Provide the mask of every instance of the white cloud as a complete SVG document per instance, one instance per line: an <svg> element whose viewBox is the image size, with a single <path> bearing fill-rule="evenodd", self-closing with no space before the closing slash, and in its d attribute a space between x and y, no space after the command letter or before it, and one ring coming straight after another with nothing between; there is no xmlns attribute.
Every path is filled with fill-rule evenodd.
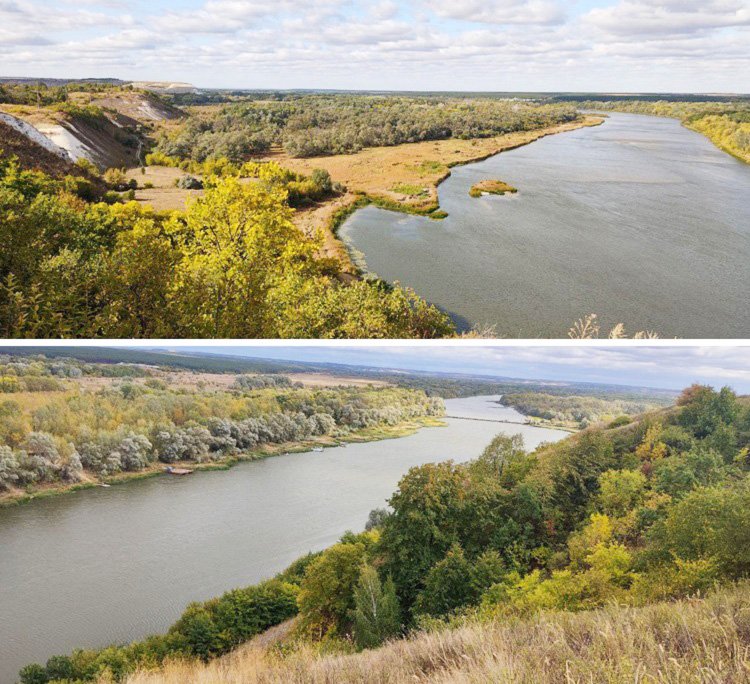
<svg viewBox="0 0 750 684"><path fill-rule="evenodd" d="M442 17L467 21L500 25L519 24L558 24L564 20L565 15L561 5L553 0L425 0L425 4Z"/></svg>
<svg viewBox="0 0 750 684"><path fill-rule="evenodd" d="M190 80L205 86L524 90L750 90L750 0L617 0L601 0L598 8L576 14L576 3L541 0L320 0L312 5L308 0L205 0L196 8L173 3L170 9L141 0L60 0L52 6L47 0L0 0L0 70L6 73L80 77L94 72L126 78Z"/></svg>
<svg viewBox="0 0 750 684"><path fill-rule="evenodd" d="M723 28L750 25L750 3L745 0L707 0L703 2L666 0L648 1L636 0L624 0L611 7L592 9L585 18L586 22L595 27L616 35L636 35L651 36L693 33Z"/></svg>

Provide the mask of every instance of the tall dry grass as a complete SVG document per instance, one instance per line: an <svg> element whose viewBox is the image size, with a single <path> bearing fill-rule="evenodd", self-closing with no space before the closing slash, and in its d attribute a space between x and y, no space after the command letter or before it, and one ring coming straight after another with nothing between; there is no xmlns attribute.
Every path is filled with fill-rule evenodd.
<svg viewBox="0 0 750 684"><path fill-rule="evenodd" d="M437 684L655 684L739 684L750 681L750 583L718 592L705 599L664 603L642 608L611 607L585 613L550 613L510 623L475 623L452 630L419 634L358 655L318 656L311 650L301 650L283 658L259 649L244 649L207 665L181 662L168 663L161 672L141 672L130 677L127 684L346 684L412 684L426 682Z"/></svg>

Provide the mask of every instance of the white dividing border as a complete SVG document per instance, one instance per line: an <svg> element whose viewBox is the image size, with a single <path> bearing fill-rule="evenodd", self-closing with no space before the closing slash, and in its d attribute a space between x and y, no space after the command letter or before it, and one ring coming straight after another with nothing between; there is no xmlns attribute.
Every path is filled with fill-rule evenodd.
<svg viewBox="0 0 750 684"><path fill-rule="evenodd" d="M617 340L601 339L507 339L471 339L447 338L430 340L400 339L246 339L123 339L113 338L91 339L17 339L2 338L0 342L0 350L4 347L104 347L150 349L156 351L169 351L182 347L275 347L386 348L390 347L439 348L451 347L464 348L527 348L531 347L568 348L600 348L625 349L643 347L702 347L745 348L750 347L750 339L646 339L642 340L624 339Z"/></svg>

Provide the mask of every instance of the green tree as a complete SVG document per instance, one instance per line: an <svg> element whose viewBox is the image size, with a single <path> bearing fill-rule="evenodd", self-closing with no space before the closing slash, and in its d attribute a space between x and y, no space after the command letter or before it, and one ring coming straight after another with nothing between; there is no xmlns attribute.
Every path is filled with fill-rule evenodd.
<svg viewBox="0 0 750 684"><path fill-rule="evenodd" d="M393 577L402 606L407 610L411 608L430 568L443 559L452 545L459 542L463 518L464 506L469 481L461 467L449 462L413 467L401 480L397 491L389 501L394 513L384 521L380 546L385 558L384 571Z"/></svg>
<svg viewBox="0 0 750 684"><path fill-rule="evenodd" d="M300 615L300 631L318 640L326 636L341 636L350 632L352 611L355 607L354 597L362 565L367 559L367 545L364 540L352 543L339 543L325 550L321 555L310 562L301 585L298 600Z"/></svg>
<svg viewBox="0 0 750 684"><path fill-rule="evenodd" d="M354 628L354 636L357 647L361 649L378 647L389 638L397 636L401 631L400 609L393 580L389 577L383 585L380 580L377 572L370 564L362 566L358 583L354 593L354 600L355 606L352 617Z"/></svg>
<svg viewBox="0 0 750 684"><path fill-rule="evenodd" d="M473 573L472 563L466 558L462 549L458 544L454 544L449 550L445 557L430 569L426 577L422 591L418 595L415 607L415 613L436 616L446 615L471 603L477 597L472 585Z"/></svg>

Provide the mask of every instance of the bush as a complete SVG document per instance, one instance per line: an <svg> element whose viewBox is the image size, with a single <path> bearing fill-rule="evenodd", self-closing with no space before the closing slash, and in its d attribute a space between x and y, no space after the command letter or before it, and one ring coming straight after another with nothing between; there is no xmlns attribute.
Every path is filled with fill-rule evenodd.
<svg viewBox="0 0 750 684"><path fill-rule="evenodd" d="M199 190L204 188L203 182L193 176L186 175L176 180L176 184L178 188L192 190Z"/></svg>

